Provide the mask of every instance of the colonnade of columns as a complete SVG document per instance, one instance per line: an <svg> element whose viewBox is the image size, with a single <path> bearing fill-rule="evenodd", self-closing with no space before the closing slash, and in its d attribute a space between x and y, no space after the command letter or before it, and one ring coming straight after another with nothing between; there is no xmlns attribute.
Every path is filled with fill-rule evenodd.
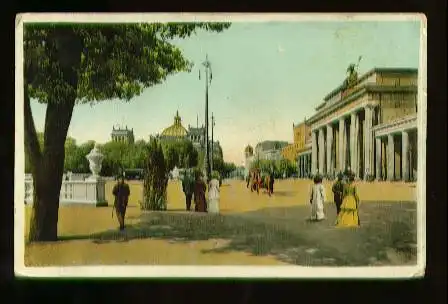
<svg viewBox="0 0 448 304"><path fill-rule="evenodd" d="M333 177L339 172L351 170L358 179L397 180L415 180L417 164L417 136L416 127L399 131L391 130L389 134L374 137L373 127L376 121L375 108L368 106L342 116L336 121L331 122L312 131L312 142L311 173Z"/></svg>
<svg viewBox="0 0 448 304"><path fill-rule="evenodd" d="M311 173L311 164L312 162L310 153L305 154L299 155L297 159L298 175L299 178L304 178L308 177Z"/></svg>
<svg viewBox="0 0 448 304"><path fill-rule="evenodd" d="M404 130L397 133L393 133L383 136L379 136L375 138L375 155L376 153L375 175L377 180L386 180L390 181L399 180L409 181L415 179L416 175L417 160L416 155L416 130ZM413 139L410 141L410 136Z"/></svg>
<svg viewBox="0 0 448 304"><path fill-rule="evenodd" d="M348 113L342 116L335 122L331 122L312 131L312 173L317 175L317 173L328 176L335 176L337 172L342 172L348 169L352 170L355 174L357 178L366 178L375 174L372 170L374 159L373 134L372 130L373 124L374 112L372 106L367 106L362 109Z"/></svg>

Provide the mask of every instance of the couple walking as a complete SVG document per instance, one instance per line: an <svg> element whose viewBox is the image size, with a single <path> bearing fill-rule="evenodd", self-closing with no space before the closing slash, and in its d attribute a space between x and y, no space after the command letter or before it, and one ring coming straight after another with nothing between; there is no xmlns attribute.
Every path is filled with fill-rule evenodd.
<svg viewBox="0 0 448 304"><path fill-rule="evenodd" d="M187 171L182 181L182 185L183 191L185 195L186 201L186 208L189 212L191 208L191 202L194 195L195 211L198 212L202 212L219 213L219 197L220 199L219 181L214 174L208 186L208 196L209 200L207 205L206 195L205 195L207 186L203 179L203 173L197 170L193 179L192 174Z"/></svg>
<svg viewBox="0 0 448 304"><path fill-rule="evenodd" d="M334 201L336 205L337 212L336 227L356 227L360 225L358 210L359 204L359 199L355 185L353 184L355 177L353 173L349 171L344 174L339 173L337 179L332 188L332 191L334 195ZM311 220L318 221L325 219L324 209L325 195L325 190L322 184L322 177L317 175L314 179L314 184L312 188L310 200L311 206Z"/></svg>

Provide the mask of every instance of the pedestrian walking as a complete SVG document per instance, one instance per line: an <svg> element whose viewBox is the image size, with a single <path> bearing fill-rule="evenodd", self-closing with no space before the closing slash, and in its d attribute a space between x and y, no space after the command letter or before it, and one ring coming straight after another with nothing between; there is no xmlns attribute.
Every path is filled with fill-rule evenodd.
<svg viewBox="0 0 448 304"><path fill-rule="evenodd" d="M314 177L314 184L312 187L310 199L311 209L311 215L310 219L313 221L320 221L324 219L325 219L324 209L325 193L324 186L323 188L322 182L322 178L319 174Z"/></svg>
<svg viewBox="0 0 448 304"><path fill-rule="evenodd" d="M340 212L337 218L336 227L356 227L360 226L360 222L358 210L359 208L359 199L356 187L353 183L355 178L354 172L349 172L347 178L347 182L343 188L343 198Z"/></svg>
<svg viewBox="0 0 448 304"><path fill-rule="evenodd" d="M212 174L212 178L209 183L208 198L209 196L208 207L208 212L213 213L219 213L220 207L219 209L220 197L220 188L219 177L215 176L218 174Z"/></svg>
<svg viewBox="0 0 448 304"><path fill-rule="evenodd" d="M334 197L334 202L336 206L337 215L339 215L342 202L343 190L344 185L343 176L342 172L339 172L337 176L337 181L333 184L332 189L332 190Z"/></svg>
<svg viewBox="0 0 448 304"><path fill-rule="evenodd" d="M195 211L198 212L207 212L207 204L205 195L206 189L206 185L204 181L203 180L203 175L201 171L197 170L195 174L195 184L194 193Z"/></svg>
<svg viewBox="0 0 448 304"><path fill-rule="evenodd" d="M125 226L125 216L129 198L130 194L130 190L129 185L125 182L125 178L123 173L118 179L117 183L114 187L112 192L114 196L114 207L119 224L120 228L118 229L123 230Z"/></svg>
<svg viewBox="0 0 448 304"><path fill-rule="evenodd" d="M195 181L190 172L186 171L182 180L182 188L185 195L186 205L186 210L190 212L191 207L191 203L195 187Z"/></svg>

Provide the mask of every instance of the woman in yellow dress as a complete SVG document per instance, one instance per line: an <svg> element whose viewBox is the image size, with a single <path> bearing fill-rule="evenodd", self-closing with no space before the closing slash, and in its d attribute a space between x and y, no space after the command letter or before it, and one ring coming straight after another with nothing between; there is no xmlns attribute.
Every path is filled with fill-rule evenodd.
<svg viewBox="0 0 448 304"><path fill-rule="evenodd" d="M350 171L347 177L347 181L343 188L343 198L341 206L341 209L336 221L336 227L356 227L360 226L360 223L358 211L359 203L359 199L356 188L353 184L354 180L354 174Z"/></svg>

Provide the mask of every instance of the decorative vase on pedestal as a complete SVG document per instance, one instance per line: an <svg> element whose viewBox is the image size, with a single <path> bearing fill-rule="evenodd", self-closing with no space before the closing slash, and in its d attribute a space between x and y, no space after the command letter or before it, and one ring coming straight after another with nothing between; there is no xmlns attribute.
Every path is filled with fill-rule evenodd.
<svg viewBox="0 0 448 304"><path fill-rule="evenodd" d="M88 177L85 181L92 184L92 191L88 193L90 197L88 199L95 203L96 206L109 206L105 198L105 180L101 178L99 174L101 170L102 166L102 162L105 156L99 151L97 143L94 147L86 157L89 162L89 167L91 171L92 175Z"/></svg>

